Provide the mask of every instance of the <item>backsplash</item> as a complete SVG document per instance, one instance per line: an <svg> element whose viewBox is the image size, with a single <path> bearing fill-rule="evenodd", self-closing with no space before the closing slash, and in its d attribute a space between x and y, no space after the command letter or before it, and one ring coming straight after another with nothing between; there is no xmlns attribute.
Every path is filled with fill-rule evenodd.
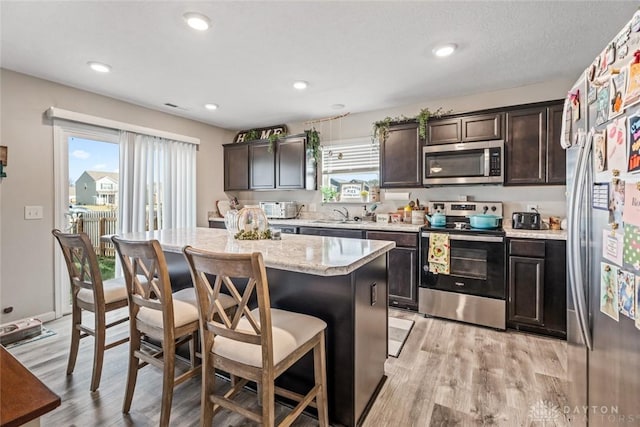
<svg viewBox="0 0 640 427"><path fill-rule="evenodd" d="M419 199L421 204L437 200L459 200L464 196L470 201L503 201L505 224L509 221L513 212L526 211L527 205L536 204L544 222L548 222L549 216L556 216L563 219L566 215L566 186L531 186L515 187L493 186L447 186L441 187L385 190L381 189L381 201L376 203L377 207L376 212L381 213L393 212L407 204L410 200L390 200L386 193L410 193L411 200ZM361 216L365 205L370 209L373 203L337 203L323 204L320 191L308 191L294 190L292 191L248 191L226 194L230 197L236 196L242 206L249 204L257 204L261 201L294 201L304 205L300 213L300 218L338 218L338 214L332 210L346 208L351 216Z"/></svg>

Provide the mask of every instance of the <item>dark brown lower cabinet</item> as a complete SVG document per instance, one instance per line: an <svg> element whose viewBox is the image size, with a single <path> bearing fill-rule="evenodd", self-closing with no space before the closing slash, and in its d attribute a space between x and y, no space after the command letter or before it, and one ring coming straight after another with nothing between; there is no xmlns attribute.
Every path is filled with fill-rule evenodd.
<svg viewBox="0 0 640 427"><path fill-rule="evenodd" d="M396 247L387 253L388 255L387 263L388 267L387 278L390 306L413 310L417 310L418 306L418 271L417 267L418 245L418 233L374 231L367 231L366 238L373 240L390 240L396 242Z"/></svg>
<svg viewBox="0 0 640 427"><path fill-rule="evenodd" d="M298 234L311 235L317 235L329 237L337 237L354 238L361 239L363 236L363 230L343 229L332 228L312 227L298 227Z"/></svg>
<svg viewBox="0 0 640 427"><path fill-rule="evenodd" d="M508 317L507 324L510 328L564 338L566 337L566 243L561 240L512 239L509 242L509 272Z"/></svg>

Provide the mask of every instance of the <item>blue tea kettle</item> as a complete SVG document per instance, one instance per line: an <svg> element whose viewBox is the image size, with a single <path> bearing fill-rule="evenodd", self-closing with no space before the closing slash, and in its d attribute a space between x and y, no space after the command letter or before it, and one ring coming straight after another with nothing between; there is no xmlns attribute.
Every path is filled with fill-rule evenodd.
<svg viewBox="0 0 640 427"><path fill-rule="evenodd" d="M437 212L438 213L433 213L431 216L427 215L424 216L428 219L432 227L444 227L446 224L446 218L445 214Z"/></svg>

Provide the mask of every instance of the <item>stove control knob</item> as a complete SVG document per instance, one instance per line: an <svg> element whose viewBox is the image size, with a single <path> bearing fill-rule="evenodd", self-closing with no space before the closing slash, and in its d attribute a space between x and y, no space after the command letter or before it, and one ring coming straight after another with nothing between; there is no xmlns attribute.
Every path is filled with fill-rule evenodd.
<svg viewBox="0 0 640 427"><path fill-rule="evenodd" d="M484 207L483 205L483 213L487 214L485 213L488 211L489 207L485 205Z"/></svg>
<svg viewBox="0 0 640 427"><path fill-rule="evenodd" d="M495 212L497 209L495 205L491 207L491 211Z"/></svg>

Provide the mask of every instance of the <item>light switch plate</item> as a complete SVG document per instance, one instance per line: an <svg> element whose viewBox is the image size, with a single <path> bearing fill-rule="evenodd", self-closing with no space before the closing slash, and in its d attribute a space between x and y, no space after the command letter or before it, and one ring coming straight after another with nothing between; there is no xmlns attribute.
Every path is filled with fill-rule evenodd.
<svg viewBox="0 0 640 427"><path fill-rule="evenodd" d="M25 206L24 211L24 219L27 220L33 220L42 219L43 217L43 207L41 206Z"/></svg>

